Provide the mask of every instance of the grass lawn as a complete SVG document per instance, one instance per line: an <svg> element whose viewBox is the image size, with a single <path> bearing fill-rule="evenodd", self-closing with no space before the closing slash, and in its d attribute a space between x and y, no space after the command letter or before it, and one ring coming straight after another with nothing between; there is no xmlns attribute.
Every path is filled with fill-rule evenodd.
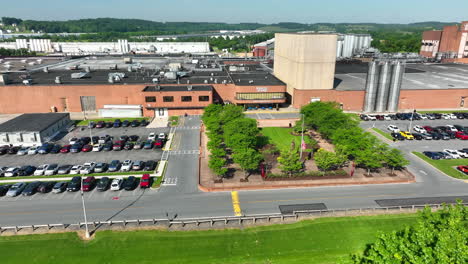
<svg viewBox="0 0 468 264"><path fill-rule="evenodd" d="M76 176L82 176L80 175L54 175L50 176L34 176L14 177L2 177L0 178L0 182L6 180L13 180L32 179L39 179L37 180L52 178L70 178ZM123 175L121 176L130 175L136 175L151 174L155 172L153 171L135 171L131 172L121 172L101 173L95 173L91 174L83 175L84 177L93 176L116 176Z"/></svg>
<svg viewBox="0 0 468 264"><path fill-rule="evenodd" d="M295 141L295 144L298 148L301 144L301 136L294 136L290 134L293 130L292 128L286 128L270 127L268 128L262 128L261 131L262 134L269 139L269 143L274 144L282 151L287 150L289 149L293 140ZM309 137L304 136L304 139L306 143L311 143L311 141Z"/></svg>
<svg viewBox="0 0 468 264"><path fill-rule="evenodd" d="M77 120L77 126L86 126L88 125L90 121L99 122L99 121L112 122L117 119L119 119L122 121L126 120L130 121L137 120L142 121L140 120L149 119L147 118L103 118L101 119L95 119L81 120Z"/></svg>
<svg viewBox="0 0 468 264"><path fill-rule="evenodd" d="M386 138L392 141L393 141L393 136L392 138L391 134L385 132L377 128L373 128L373 130Z"/></svg>
<svg viewBox="0 0 468 264"><path fill-rule="evenodd" d="M152 188L156 188L160 187L163 179L163 177L153 177L153 181L151 186Z"/></svg>
<svg viewBox="0 0 468 264"><path fill-rule="evenodd" d="M171 126L177 126L179 123L179 116L171 116L169 119L170 123L171 121Z"/></svg>
<svg viewBox="0 0 468 264"><path fill-rule="evenodd" d="M89 242L82 242L75 233L0 237L0 255L5 263L11 264L22 263L26 260L31 263L59 263L63 264L74 263L100 264L107 263L117 264L162 263L198 263L202 264L213 263L271 263L292 264L315 263L338 263L340 258L346 258L349 254L358 252L364 249L365 245L374 241L379 231L387 232L402 229L406 225L415 223L416 215L390 215L347 218L325 218L286 225L278 225L237 230L219 230L183 232L151 231L116 232L108 231L97 232L95 239Z"/></svg>
<svg viewBox="0 0 468 264"><path fill-rule="evenodd" d="M468 179L468 175L465 174L461 172L454 168L454 167L462 165L468 165L468 159L463 159L441 160L433 160L427 157L423 154L418 152L413 152L413 155L414 154L433 166L440 170L446 174L452 177L460 179Z"/></svg>

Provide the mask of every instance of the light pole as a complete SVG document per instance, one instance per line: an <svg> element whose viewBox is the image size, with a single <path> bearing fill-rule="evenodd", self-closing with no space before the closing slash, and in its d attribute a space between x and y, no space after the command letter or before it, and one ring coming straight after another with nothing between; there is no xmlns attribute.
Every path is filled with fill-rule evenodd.
<svg viewBox="0 0 468 264"><path fill-rule="evenodd" d="M83 184L83 176L81 176L81 188L80 186L81 194L82 204L84 217L85 225L85 235L87 239L90 238L90 233L89 233L87 217L85 203L84 199Z"/></svg>
<svg viewBox="0 0 468 264"><path fill-rule="evenodd" d="M301 138L300 153L300 160L302 160L303 152L304 136L304 114L302 114L302 131Z"/></svg>

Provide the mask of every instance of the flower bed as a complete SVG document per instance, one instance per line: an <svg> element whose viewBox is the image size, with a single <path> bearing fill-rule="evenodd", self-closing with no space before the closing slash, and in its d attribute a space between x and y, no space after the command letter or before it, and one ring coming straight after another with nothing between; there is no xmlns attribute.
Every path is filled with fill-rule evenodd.
<svg viewBox="0 0 468 264"><path fill-rule="evenodd" d="M306 172L296 173L290 176L286 174L268 174L266 179L263 180L267 181L273 181L296 180L315 180L332 179L347 178L351 178L351 177L346 171L342 170L337 170L335 171L322 172L320 171L310 171Z"/></svg>

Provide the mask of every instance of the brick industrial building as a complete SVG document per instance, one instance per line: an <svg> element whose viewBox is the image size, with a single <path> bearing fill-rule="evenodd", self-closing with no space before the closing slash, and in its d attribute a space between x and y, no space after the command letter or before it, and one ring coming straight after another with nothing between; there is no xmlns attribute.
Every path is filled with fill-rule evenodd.
<svg viewBox="0 0 468 264"><path fill-rule="evenodd" d="M428 58L432 58L444 61L445 62L451 62L468 63L468 21L464 21L459 25L445 26L443 30L435 31L427 31L423 32L420 54Z"/></svg>
<svg viewBox="0 0 468 264"><path fill-rule="evenodd" d="M209 103L228 103L241 105L247 108L273 109L290 106L297 108L314 101L337 101L345 111L385 112L415 109L463 109L468 95L468 65L452 64L413 64L391 61L377 61L370 64L364 63L336 63L337 34L277 34L275 38L275 59L273 64L256 59L225 59L214 56L194 57L186 54L168 57L156 56L142 56L124 57L120 56L88 57L67 60L47 58L41 64L31 65L37 58L15 60L6 58L0 64L0 72L7 63L9 72L0 74L0 113L68 112L73 113L109 113L115 110L114 116L123 111L122 107L131 108L134 113L130 116L165 117L172 115L200 114Z"/></svg>

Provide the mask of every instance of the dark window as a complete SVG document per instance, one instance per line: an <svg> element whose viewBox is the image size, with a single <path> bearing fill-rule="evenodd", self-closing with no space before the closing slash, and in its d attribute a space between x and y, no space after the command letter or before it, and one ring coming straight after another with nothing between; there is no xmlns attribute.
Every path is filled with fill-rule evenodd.
<svg viewBox="0 0 468 264"><path fill-rule="evenodd" d="M192 96L182 96L181 99L182 102L191 102L192 100Z"/></svg>
<svg viewBox="0 0 468 264"><path fill-rule="evenodd" d="M154 96L149 96L145 97L145 102L156 102L156 97Z"/></svg>
<svg viewBox="0 0 468 264"><path fill-rule="evenodd" d="M163 98L163 102L173 102L174 101L174 97L172 96L164 96Z"/></svg>
<svg viewBox="0 0 468 264"><path fill-rule="evenodd" d="M209 96L199 96L199 101L203 101L204 102L209 101Z"/></svg>

